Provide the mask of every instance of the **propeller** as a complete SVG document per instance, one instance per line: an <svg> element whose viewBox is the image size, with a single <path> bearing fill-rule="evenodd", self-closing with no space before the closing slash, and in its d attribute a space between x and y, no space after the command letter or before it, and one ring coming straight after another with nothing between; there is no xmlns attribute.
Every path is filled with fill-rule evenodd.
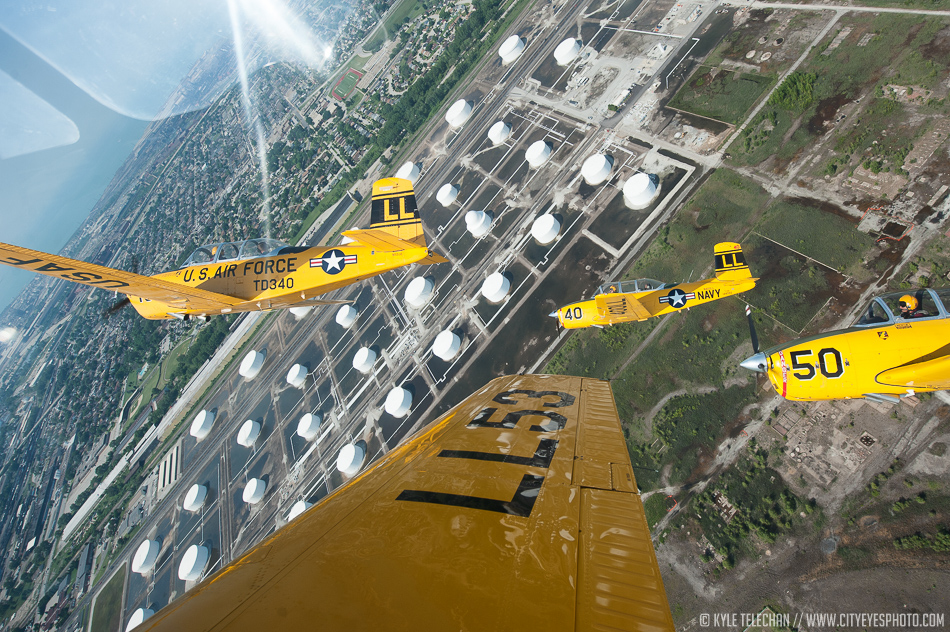
<svg viewBox="0 0 950 632"><path fill-rule="evenodd" d="M556 337L560 337L561 328L560 321L557 310L553 311L548 316L554 318L555 322L556 330Z"/></svg>
<svg viewBox="0 0 950 632"><path fill-rule="evenodd" d="M759 351L759 345L750 306L746 304L746 315L749 323L752 345L754 354L739 364L744 368L754 372L765 372L767 365L767 358L765 354Z"/></svg>
<svg viewBox="0 0 950 632"><path fill-rule="evenodd" d="M103 312L103 316L110 317L126 306L130 304L130 300L127 295L121 299L121 300L114 304Z"/></svg>

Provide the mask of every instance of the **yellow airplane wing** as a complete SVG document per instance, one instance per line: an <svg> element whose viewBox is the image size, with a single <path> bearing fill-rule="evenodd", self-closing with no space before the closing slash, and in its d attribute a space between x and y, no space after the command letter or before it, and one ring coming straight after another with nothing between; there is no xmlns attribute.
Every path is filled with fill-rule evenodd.
<svg viewBox="0 0 950 632"><path fill-rule="evenodd" d="M510 376L494 380L339 490L146 621L140 630L259 630L263 629L380 630L546 630L673 630L672 619L609 383L597 380L556 376Z"/></svg>
<svg viewBox="0 0 950 632"><path fill-rule="evenodd" d="M877 375L876 379L877 383L893 386L905 386L911 389L915 388L950 389L950 349L946 346L930 354L907 364L884 371Z"/></svg>
<svg viewBox="0 0 950 632"><path fill-rule="evenodd" d="M230 307L242 302L240 299L159 279L7 244L0 243L0 263L70 281L152 300L157 300L178 307L193 309L218 309Z"/></svg>
<svg viewBox="0 0 950 632"><path fill-rule="evenodd" d="M633 320L641 321L650 318L653 314L638 300L631 294L616 293L618 294L601 294L596 296L595 303L598 310L601 314L607 314L611 321L622 322Z"/></svg>

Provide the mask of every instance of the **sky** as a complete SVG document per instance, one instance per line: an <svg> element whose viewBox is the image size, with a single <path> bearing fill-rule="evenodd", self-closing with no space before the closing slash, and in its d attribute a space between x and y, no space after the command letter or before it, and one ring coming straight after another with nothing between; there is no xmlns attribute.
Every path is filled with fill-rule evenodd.
<svg viewBox="0 0 950 632"><path fill-rule="evenodd" d="M324 64L328 49L282 0L45 0L41 3L27 2L0 3L0 241L57 253L86 218L151 121L207 107L238 80L239 70L247 75L271 61L287 60L313 67ZM244 50L248 63L237 63L228 71L193 74L198 62L210 51ZM34 276L0 265L0 311L6 307Z"/></svg>

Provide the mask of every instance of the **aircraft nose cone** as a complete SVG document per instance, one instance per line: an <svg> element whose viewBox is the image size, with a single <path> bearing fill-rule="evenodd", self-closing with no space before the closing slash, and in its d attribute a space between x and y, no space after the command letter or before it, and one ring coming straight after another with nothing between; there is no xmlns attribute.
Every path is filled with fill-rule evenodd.
<svg viewBox="0 0 950 632"><path fill-rule="evenodd" d="M549 317L556 318L558 317L558 312L556 311L549 313Z"/></svg>
<svg viewBox="0 0 950 632"><path fill-rule="evenodd" d="M764 352L758 352L740 363L740 366L748 370L755 372L765 372L767 365L767 357Z"/></svg>

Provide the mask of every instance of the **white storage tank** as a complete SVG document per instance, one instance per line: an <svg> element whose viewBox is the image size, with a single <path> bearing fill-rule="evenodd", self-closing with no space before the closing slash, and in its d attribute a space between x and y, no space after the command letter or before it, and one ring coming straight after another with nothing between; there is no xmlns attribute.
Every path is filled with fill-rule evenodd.
<svg viewBox="0 0 950 632"><path fill-rule="evenodd" d="M215 413L207 410L201 410L193 421L189 433L199 441L207 437L212 428L215 416Z"/></svg>
<svg viewBox="0 0 950 632"><path fill-rule="evenodd" d="M598 153L593 155L586 159L582 167L582 175L587 183L591 185L596 185L601 183L608 179L613 165L613 159L607 155Z"/></svg>
<svg viewBox="0 0 950 632"><path fill-rule="evenodd" d="M445 119L453 128L457 128L463 125L470 118L472 111L472 104L462 98L451 105L446 114Z"/></svg>
<svg viewBox="0 0 950 632"><path fill-rule="evenodd" d="M259 437L261 429L261 425L259 422L249 419L244 422L239 430L237 437L237 443L245 447L251 447Z"/></svg>
<svg viewBox="0 0 950 632"><path fill-rule="evenodd" d="M296 388L300 388L304 386L307 376L309 372L306 366L299 364L295 364L290 370L287 375L286 378L287 383Z"/></svg>
<svg viewBox="0 0 950 632"><path fill-rule="evenodd" d="M490 303L499 303L506 298L510 290L510 281L501 272L495 272L485 279L481 287L481 293Z"/></svg>
<svg viewBox="0 0 950 632"><path fill-rule="evenodd" d="M438 191L436 195L436 199L443 207L447 207L455 201L459 194L459 189L451 183L445 183Z"/></svg>
<svg viewBox="0 0 950 632"><path fill-rule="evenodd" d="M436 337L433 343L432 350L433 354L444 361L450 361L457 356L461 346L461 338L455 333L450 330L442 330Z"/></svg>
<svg viewBox="0 0 950 632"><path fill-rule="evenodd" d="M307 501L303 500L299 500L292 506L288 514L288 522L293 520L300 515L310 508L313 504Z"/></svg>
<svg viewBox="0 0 950 632"><path fill-rule="evenodd" d="M552 152L552 145L547 142L542 140L538 140L530 146L526 151L525 157L531 168L538 168L548 161Z"/></svg>
<svg viewBox="0 0 950 632"><path fill-rule="evenodd" d="M248 380L253 380L259 373L262 367L265 357L264 353L252 349L243 359L239 368L239 375Z"/></svg>
<svg viewBox="0 0 950 632"><path fill-rule="evenodd" d="M525 41L517 35L512 35L503 42L499 49L498 53L502 60L503 65L508 65L515 61L522 53L525 48Z"/></svg>
<svg viewBox="0 0 950 632"><path fill-rule="evenodd" d="M641 209L647 207L655 198L657 194L657 187L653 178L646 173L640 172L631 177L623 186L623 194L626 205L630 208L635 209Z"/></svg>
<svg viewBox="0 0 950 632"><path fill-rule="evenodd" d="M490 231L492 223L492 219L490 215L484 211L478 210L471 210L466 213L465 218L466 227L473 237L479 238L485 235Z"/></svg>
<svg viewBox="0 0 950 632"><path fill-rule="evenodd" d="M295 320L301 320L313 310L315 306L302 306L300 307L295 307L289 308L290 313L294 316Z"/></svg>
<svg viewBox="0 0 950 632"><path fill-rule="evenodd" d="M560 222L551 214L545 213L535 219L532 225L531 232L533 238L541 245L547 245L553 242L558 237L561 227Z"/></svg>
<svg viewBox="0 0 950 632"><path fill-rule="evenodd" d="M406 303L411 307L417 309L422 307L431 300L434 293L434 282L430 279L423 277L416 277L407 285L404 296Z"/></svg>
<svg viewBox="0 0 950 632"><path fill-rule="evenodd" d="M129 618L126 628L126 632L130 632L154 614L154 611L149 608L141 608L136 609Z"/></svg>
<svg viewBox="0 0 950 632"><path fill-rule="evenodd" d="M146 540L141 543L133 557L131 567L132 571L144 576L154 569L161 547L160 542L156 540Z"/></svg>
<svg viewBox="0 0 950 632"><path fill-rule="evenodd" d="M488 132L488 137L492 144L496 146L505 142L511 135L511 126L507 123L501 120L499 120L492 125Z"/></svg>
<svg viewBox="0 0 950 632"><path fill-rule="evenodd" d="M394 387L388 393L385 401L384 408L387 413L397 418L402 418L409 412L412 402L412 395L408 390L401 387Z"/></svg>
<svg viewBox="0 0 950 632"><path fill-rule="evenodd" d="M348 476L352 476L358 473L365 457L365 448L363 442L359 442L355 444L349 444L343 447L338 455L337 464L337 469L342 473Z"/></svg>
<svg viewBox="0 0 950 632"><path fill-rule="evenodd" d="M421 172L419 165L410 161L403 164L396 172L395 177L398 178L406 179L414 184Z"/></svg>
<svg viewBox="0 0 950 632"><path fill-rule="evenodd" d="M343 305L337 312L335 320L339 325L345 329L350 329L357 319L358 313L356 309L351 305Z"/></svg>
<svg viewBox="0 0 950 632"><path fill-rule="evenodd" d="M567 38L560 43L556 48L554 52L555 61L558 65L565 66L569 64L576 59L581 49L581 42L573 38Z"/></svg>
<svg viewBox="0 0 950 632"><path fill-rule="evenodd" d="M316 438L322 425L323 415L319 411L315 413L307 413L302 416L298 423L296 434L307 441L311 441Z"/></svg>
<svg viewBox="0 0 950 632"><path fill-rule="evenodd" d="M377 358L377 353L369 347L363 347L358 350L354 356L352 363L353 368L364 375L370 373Z"/></svg>
<svg viewBox="0 0 950 632"><path fill-rule="evenodd" d="M186 581L196 581L204 571L210 557L210 552L207 547L193 544L186 551L179 565L178 574L179 579Z"/></svg>
<svg viewBox="0 0 950 632"><path fill-rule="evenodd" d="M251 478L246 485L242 494L242 498L245 503L252 505L258 503L263 497L267 486L266 482L261 479L255 478Z"/></svg>
<svg viewBox="0 0 950 632"><path fill-rule="evenodd" d="M205 485L194 484L186 494L183 504L183 510L191 512L196 512L200 510L206 500L208 489Z"/></svg>

